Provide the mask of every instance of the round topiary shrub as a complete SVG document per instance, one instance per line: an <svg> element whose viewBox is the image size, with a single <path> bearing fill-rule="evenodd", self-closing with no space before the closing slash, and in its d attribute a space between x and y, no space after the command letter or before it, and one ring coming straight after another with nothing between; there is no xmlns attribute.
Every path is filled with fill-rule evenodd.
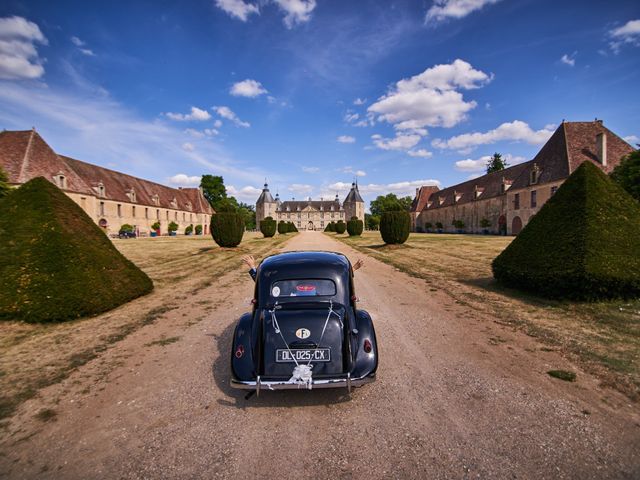
<svg viewBox="0 0 640 480"><path fill-rule="evenodd" d="M185 235L190 235L194 232L193 231L194 228L192 224L185 228Z"/></svg>
<svg viewBox="0 0 640 480"><path fill-rule="evenodd" d="M123 232L130 233L134 232L134 228L132 225L128 224L124 224L120 227L119 232Z"/></svg>
<svg viewBox="0 0 640 480"><path fill-rule="evenodd" d="M212 216L211 221L211 233L214 240L219 246L228 248L235 247L241 242L244 231L244 216L235 212L219 212Z"/></svg>
<svg viewBox="0 0 640 480"><path fill-rule="evenodd" d="M408 239L411 226L411 219L409 213L405 211L387 211L382 214L380 226L380 230L383 241L387 244L402 244Z"/></svg>
<svg viewBox="0 0 640 480"><path fill-rule="evenodd" d="M336 224L335 226L335 230L337 234L341 234L345 233L347 226L343 220L339 220Z"/></svg>
<svg viewBox="0 0 640 480"><path fill-rule="evenodd" d="M260 223L259 227L261 232L265 238L270 238L274 236L276 232L277 226L277 222L270 216L259 222Z"/></svg>
<svg viewBox="0 0 640 480"><path fill-rule="evenodd" d="M202 235L203 230L203 226L199 224L195 226L195 234L198 235Z"/></svg>
<svg viewBox="0 0 640 480"><path fill-rule="evenodd" d="M362 220L360 220L356 217L352 217L352 219L347 222L347 231L350 236L360 236L362 233L364 228L364 224Z"/></svg>
<svg viewBox="0 0 640 480"><path fill-rule="evenodd" d="M280 221L277 226L277 230L279 234L284 234L288 233L289 229L288 223L284 221Z"/></svg>

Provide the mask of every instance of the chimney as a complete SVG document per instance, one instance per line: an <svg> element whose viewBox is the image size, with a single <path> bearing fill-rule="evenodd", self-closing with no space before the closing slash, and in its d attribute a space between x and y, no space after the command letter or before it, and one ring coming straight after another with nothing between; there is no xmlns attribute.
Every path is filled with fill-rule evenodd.
<svg viewBox="0 0 640 480"><path fill-rule="evenodd" d="M419 188L416 187L416 198L418 196L419 192Z"/></svg>
<svg viewBox="0 0 640 480"><path fill-rule="evenodd" d="M603 166L607 166L607 141L606 134L603 132L596 135L596 152L598 160Z"/></svg>

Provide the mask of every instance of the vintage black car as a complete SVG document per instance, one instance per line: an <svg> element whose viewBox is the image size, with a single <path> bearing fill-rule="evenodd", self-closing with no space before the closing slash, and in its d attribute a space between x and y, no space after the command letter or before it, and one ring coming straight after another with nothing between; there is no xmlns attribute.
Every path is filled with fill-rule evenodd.
<svg viewBox="0 0 640 480"><path fill-rule="evenodd" d="M353 272L350 262L344 255L330 252L290 252L267 257L258 268L252 312L243 315L236 326L231 353L231 387L254 390L258 393L263 389L320 388L342 387L349 389L374 381L378 362L377 342L371 317L366 311L357 309L353 281Z"/></svg>

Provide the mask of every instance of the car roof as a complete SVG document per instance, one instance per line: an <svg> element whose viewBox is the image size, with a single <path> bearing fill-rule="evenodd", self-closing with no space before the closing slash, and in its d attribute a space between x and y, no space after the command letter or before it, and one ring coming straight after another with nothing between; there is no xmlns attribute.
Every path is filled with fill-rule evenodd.
<svg viewBox="0 0 640 480"><path fill-rule="evenodd" d="M322 271L345 274L350 268L350 263L346 256L335 252L319 251L297 251L277 254L268 257L264 259L260 266L261 273L273 272L277 271L282 274L298 272L304 272L316 274Z"/></svg>

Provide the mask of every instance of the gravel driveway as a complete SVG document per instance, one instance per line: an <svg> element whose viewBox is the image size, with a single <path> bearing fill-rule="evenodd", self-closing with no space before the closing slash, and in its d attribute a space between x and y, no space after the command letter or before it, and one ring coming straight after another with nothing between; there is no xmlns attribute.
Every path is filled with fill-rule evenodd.
<svg viewBox="0 0 640 480"><path fill-rule="evenodd" d="M9 478L247 478L549 478L640 478L640 409L623 396L599 387L597 381L553 352L545 351L531 338L494 322L413 278L369 257L355 279L361 308L368 310L374 319L381 354L377 381L350 394L340 390L266 392L258 398L244 399L245 392L229 389L229 352L235 319L247 309L254 285L242 266L214 282L211 288L199 293L216 303L204 321L186 327L179 319L202 313L196 303L168 313L165 321L140 329L104 353L103 361L112 361L116 366L97 383L91 361L62 383L45 389L40 397L57 394L56 417L45 424L32 418L38 400L29 401L22 410L21 425L0 443L0 475ZM286 243L285 250L331 250L345 253L353 261L362 255L321 233L303 232ZM549 377L545 372L556 367L578 371L578 380L571 384ZM161 335L176 341L152 345L149 340Z"/></svg>

